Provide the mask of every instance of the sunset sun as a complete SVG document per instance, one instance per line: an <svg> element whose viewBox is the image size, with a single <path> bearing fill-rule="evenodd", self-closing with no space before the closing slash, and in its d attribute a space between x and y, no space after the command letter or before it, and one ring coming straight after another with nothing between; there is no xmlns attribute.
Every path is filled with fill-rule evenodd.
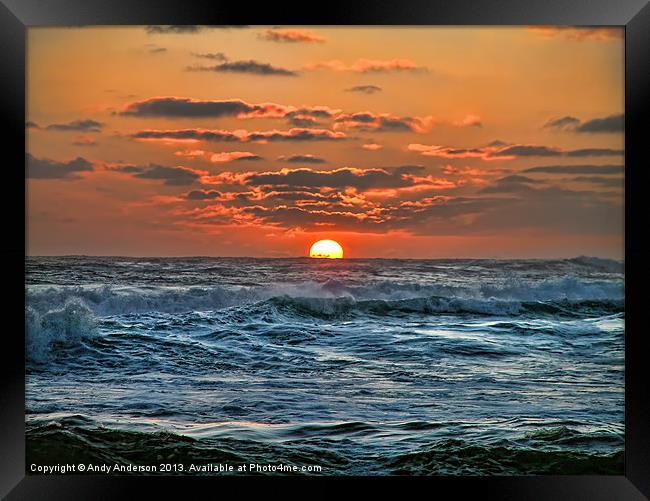
<svg viewBox="0 0 650 501"><path fill-rule="evenodd" d="M319 240L311 246L309 256L312 258L326 258L335 259L343 257L343 250L340 244L335 241L331 240Z"/></svg>

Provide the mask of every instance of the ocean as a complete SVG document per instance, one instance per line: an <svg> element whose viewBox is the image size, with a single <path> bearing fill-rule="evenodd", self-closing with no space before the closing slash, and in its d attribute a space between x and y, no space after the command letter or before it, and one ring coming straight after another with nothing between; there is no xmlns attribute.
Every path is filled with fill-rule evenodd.
<svg viewBox="0 0 650 501"><path fill-rule="evenodd" d="M407 475L623 474L624 438L624 263L591 257L556 260L469 260L194 258L26 257L26 466L67 464L123 465L128 474L152 474L136 470L155 465L157 474L214 474L225 468L248 465L247 474Z"/></svg>

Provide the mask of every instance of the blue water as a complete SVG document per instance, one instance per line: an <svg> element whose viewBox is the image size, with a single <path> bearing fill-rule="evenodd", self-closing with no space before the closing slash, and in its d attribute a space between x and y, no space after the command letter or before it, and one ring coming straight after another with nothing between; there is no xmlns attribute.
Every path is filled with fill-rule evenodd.
<svg viewBox="0 0 650 501"><path fill-rule="evenodd" d="M624 274L621 262L585 257L563 260L343 260L208 258L27 257L27 463L51 464L82 461L128 464L185 463L252 463L321 466L320 474L451 474L622 473L624 441Z"/></svg>

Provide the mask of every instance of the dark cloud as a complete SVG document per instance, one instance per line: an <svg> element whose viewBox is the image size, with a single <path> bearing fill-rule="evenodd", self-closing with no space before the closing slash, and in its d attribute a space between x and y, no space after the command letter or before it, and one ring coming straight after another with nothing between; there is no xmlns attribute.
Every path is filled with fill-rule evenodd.
<svg viewBox="0 0 650 501"><path fill-rule="evenodd" d="M25 127L28 128L39 129L40 127L38 124L32 121L28 121L25 123Z"/></svg>
<svg viewBox="0 0 650 501"><path fill-rule="evenodd" d="M45 128L49 130L64 131L91 132L100 132L104 126L104 124L94 120L88 119L83 120L75 120L67 123L53 124L49 125Z"/></svg>
<svg viewBox="0 0 650 501"><path fill-rule="evenodd" d="M202 190L194 190L187 193L186 198L190 200L212 200L220 198L223 195L218 191L212 190L208 191Z"/></svg>
<svg viewBox="0 0 650 501"><path fill-rule="evenodd" d="M383 91L381 87L374 85L358 85L350 88L346 89L347 92L353 92L367 94L372 94Z"/></svg>
<svg viewBox="0 0 650 501"><path fill-rule="evenodd" d="M377 114L370 112L359 112L351 114L341 114L336 117L335 122L346 127L356 129L367 132L421 132L429 127L428 118L410 117L398 117L386 114Z"/></svg>
<svg viewBox="0 0 650 501"><path fill-rule="evenodd" d="M279 118L288 119L289 123L299 128L305 128L317 125L317 119L330 119L341 110L333 110L323 106L303 107L299 108L273 103L251 104L240 99L220 100L203 100L171 96L169 97L156 97L130 103L124 106L122 110L114 113L127 116L179 118L235 117L239 119L270 118Z"/></svg>
<svg viewBox="0 0 650 501"><path fill-rule="evenodd" d="M206 27L199 25L149 25L144 28L148 34L188 34L197 33L203 30Z"/></svg>
<svg viewBox="0 0 650 501"><path fill-rule="evenodd" d="M514 145L498 150L497 156L562 156L562 151L544 146L528 145Z"/></svg>
<svg viewBox="0 0 650 501"><path fill-rule="evenodd" d="M193 66L186 68L190 71L223 72L238 73L253 74L261 76L298 76L297 72L283 68L273 66L268 63L261 63L254 60L246 61L231 61L212 66Z"/></svg>
<svg viewBox="0 0 650 501"><path fill-rule="evenodd" d="M260 161L264 160L264 157L258 155L252 154L250 155L243 156L236 158L235 157L232 161L238 162L245 161Z"/></svg>
<svg viewBox="0 0 650 501"><path fill-rule="evenodd" d="M492 141L485 146L490 147L502 147L511 145L513 143L508 143L497 139Z"/></svg>
<svg viewBox="0 0 650 501"><path fill-rule="evenodd" d="M436 145L430 146L419 144L408 144L408 150L418 152L422 155L444 158L480 158L487 160L502 159L506 160L518 157L585 157L614 156L624 154L623 150L619 150L607 148L588 148L572 150L565 150L558 148L541 145L504 144L499 141L484 147L462 148L445 147Z"/></svg>
<svg viewBox="0 0 650 501"><path fill-rule="evenodd" d="M167 51L167 48L161 47L154 47L149 49L149 52L155 54L159 53L163 53Z"/></svg>
<svg viewBox="0 0 650 501"><path fill-rule="evenodd" d="M132 139L145 139L162 140L166 139L179 140L186 140L191 139L204 141L225 142L241 142L242 138L228 131L216 130L188 129L182 130L144 130L131 135Z"/></svg>
<svg viewBox="0 0 650 501"><path fill-rule="evenodd" d="M287 131L281 131L243 132L236 134L228 131L220 130L189 129L179 130L144 130L130 136L137 140L187 140L191 139L203 141L224 142L241 142L262 141L273 142L294 141L298 142L307 141L335 141L347 139L346 135L340 132L335 132L325 129L308 129L294 128Z"/></svg>
<svg viewBox="0 0 650 501"><path fill-rule="evenodd" d="M128 105L118 114L128 116L163 117L176 118L188 118L223 117L238 116L244 114L258 114L263 115L272 112L281 112L282 108L278 105L258 105L250 104L238 99L228 100L197 100L188 98L170 97L160 97L135 102Z"/></svg>
<svg viewBox="0 0 650 501"><path fill-rule="evenodd" d="M145 166L134 166L132 165L113 168L113 170L131 175L137 178L144 179L161 180L165 185L176 186L180 186L189 185L195 182L200 176L199 172L183 167L171 167L153 164Z"/></svg>
<svg viewBox="0 0 650 501"><path fill-rule="evenodd" d="M529 173L565 174L622 174L625 168L621 165L554 165L552 166L541 166L529 168L523 171Z"/></svg>
<svg viewBox="0 0 650 501"><path fill-rule="evenodd" d="M566 156L571 157L587 157L610 156L616 156L624 154L624 150L617 149L603 148L587 148L583 149L571 150L566 152Z"/></svg>
<svg viewBox="0 0 650 501"><path fill-rule="evenodd" d="M616 114L601 118L595 118L584 122L577 118L572 116L567 116L551 119L544 124L542 128L571 131L578 133L616 133L624 131L624 114Z"/></svg>
<svg viewBox="0 0 650 501"><path fill-rule="evenodd" d="M545 182L543 181L520 175L511 175L497 180L492 184L486 187L481 190L482 193L519 193L533 189L530 185L541 184Z"/></svg>
<svg viewBox="0 0 650 501"><path fill-rule="evenodd" d="M453 191L440 192L422 165L404 166L367 169L346 168L329 171L317 171L306 168L271 172L221 173L224 189L230 192L214 200L205 212L191 213L196 221L206 224L223 224L223 220L216 221L211 215L228 214L230 218L246 224L265 224L286 228L301 228L306 231L321 231L328 226L340 231L379 232L400 230L419 235L450 235L483 234L514 229L590 234L620 234L622 221L622 203L615 197L621 190L607 191L573 190L555 186L547 179L538 179L519 174L502 177L474 195L455 196ZM575 178L576 182L588 182L618 188L612 180ZM389 193L401 188L403 196L388 195L376 199L377 192ZM570 179L555 179L563 184L575 181ZM206 199L203 194L195 194L196 199ZM241 187L248 187L250 191L240 192Z"/></svg>
<svg viewBox="0 0 650 501"><path fill-rule="evenodd" d="M529 229L539 232L547 230L572 234L604 234L621 236L624 211L620 195L613 197L609 193L587 190L574 190L553 186L544 186L538 187L529 183L520 183L511 186L509 190L504 189L502 193L507 196L508 204L477 215L468 228L484 232L493 230L504 231L511 229Z"/></svg>
<svg viewBox="0 0 650 501"><path fill-rule="evenodd" d="M311 127L318 126L319 122L315 118L307 116L294 116L288 118L288 122L291 126L298 127Z"/></svg>
<svg viewBox="0 0 650 501"><path fill-rule="evenodd" d="M594 176L578 176L569 180L575 182L588 183L613 188L623 188L624 184L624 179L618 176L614 177L610 176L606 177Z"/></svg>
<svg viewBox="0 0 650 501"><path fill-rule="evenodd" d="M348 139L345 134L325 129L309 129L296 128L286 131L249 132L246 138L247 141L268 141L272 142L283 141L338 141Z"/></svg>
<svg viewBox="0 0 650 501"><path fill-rule="evenodd" d="M574 129L580 133L615 133L624 131L624 114L616 114L618 115L613 115L603 118L597 118L584 122Z"/></svg>
<svg viewBox="0 0 650 501"><path fill-rule="evenodd" d="M34 179L80 179L79 173L93 171L94 169L92 163L82 157L78 157L67 162L62 162L46 159L37 159L30 154L26 154L26 177Z"/></svg>
<svg viewBox="0 0 650 501"><path fill-rule="evenodd" d="M249 27L244 25L149 25L145 27L145 31L149 34L195 34L210 29L240 29Z"/></svg>
<svg viewBox="0 0 650 501"><path fill-rule="evenodd" d="M299 116L309 116L317 118L331 118L337 112L322 106L316 106L310 108L306 107L298 108L298 109L287 112L286 116L290 117Z"/></svg>
<svg viewBox="0 0 650 501"><path fill-rule="evenodd" d="M300 227L309 230L322 230L324 226L332 226L341 231L378 231L382 229L389 229L387 224L380 216L374 215L369 216L349 211L336 211L317 209L313 209L291 206L281 206L268 208L261 206L253 206L242 209L246 213L252 215L266 223L286 227Z"/></svg>
<svg viewBox="0 0 650 501"><path fill-rule="evenodd" d="M249 174L245 180L246 184L252 186L268 186L279 185L299 187L320 188L324 187L337 188L353 187L359 190L386 188L397 188L410 186L414 185L414 179L405 176L403 172L399 171L390 172L383 169L361 169L343 168L331 171L317 171L306 169L285 170L278 172L256 173Z"/></svg>
<svg viewBox="0 0 650 501"><path fill-rule="evenodd" d="M226 55L224 53L220 52L215 52L217 53L192 53L192 55L196 57L201 58L223 62L227 61L228 59Z"/></svg>
<svg viewBox="0 0 650 501"><path fill-rule="evenodd" d="M577 118L572 116L564 116L562 117L556 118L548 120L543 126L543 128L558 129L572 129L579 125L581 121Z"/></svg>
<svg viewBox="0 0 650 501"><path fill-rule="evenodd" d="M281 160L292 163L302 163L319 164L326 163L325 159L309 154L303 155L292 155L286 158L284 157L280 157L279 160Z"/></svg>

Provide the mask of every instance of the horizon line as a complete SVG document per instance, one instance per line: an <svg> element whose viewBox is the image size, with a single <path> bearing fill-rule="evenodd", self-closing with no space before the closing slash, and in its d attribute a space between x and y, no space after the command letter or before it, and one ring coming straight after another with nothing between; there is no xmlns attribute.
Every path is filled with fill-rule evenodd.
<svg viewBox="0 0 650 501"><path fill-rule="evenodd" d="M117 254L113 255L87 254L26 254L24 258L70 258L74 257L93 258L118 258L141 259L177 259L198 258L221 259L294 259L327 260L331 261L342 260L361 260L366 259L389 260L535 260L542 261L565 260L583 258L608 260L620 262L625 262L625 255L621 258L607 257L581 254L568 257L458 257L354 257L332 258L313 258L309 256L302 255L298 256L258 256L242 255L232 256L210 255L168 255L164 256L146 255L121 255Z"/></svg>

